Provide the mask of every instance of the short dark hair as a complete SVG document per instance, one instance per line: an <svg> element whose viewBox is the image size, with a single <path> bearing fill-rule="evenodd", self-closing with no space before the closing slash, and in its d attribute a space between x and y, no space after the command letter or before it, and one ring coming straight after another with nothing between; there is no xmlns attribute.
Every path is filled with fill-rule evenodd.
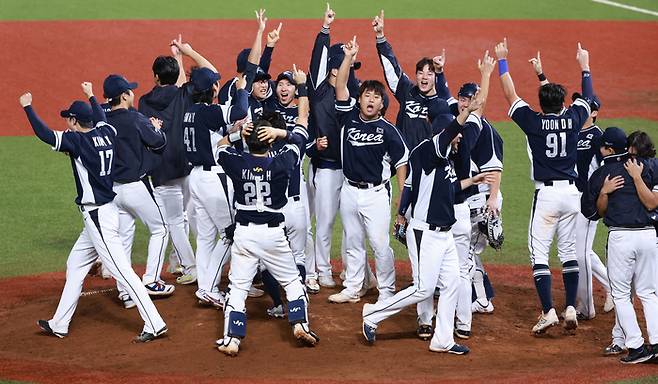
<svg viewBox="0 0 658 384"><path fill-rule="evenodd" d="M653 143L650 137L646 132L640 131L634 131L628 136L627 141L627 147L633 147L636 151L636 156L643 158L654 158L656 155L656 151Z"/></svg>
<svg viewBox="0 0 658 384"><path fill-rule="evenodd" d="M259 136L259 130L263 127L268 127L273 125L267 119L260 118L254 122L254 128L249 136L246 141L250 153L257 154L263 154L267 152L270 148L270 144L260 140L258 136Z"/></svg>
<svg viewBox="0 0 658 384"><path fill-rule="evenodd" d="M81 127L85 128L90 129L94 127L94 122L90 120L91 121L83 121L76 119L76 121Z"/></svg>
<svg viewBox="0 0 658 384"><path fill-rule="evenodd" d="M372 91L374 92L383 98L384 98L385 92L385 88L383 84L379 81L377 80L367 80L361 83L359 90L359 97L364 93L367 91Z"/></svg>
<svg viewBox="0 0 658 384"><path fill-rule="evenodd" d="M121 97L123 94L123 93L118 96L113 98L108 99L108 103L110 107L114 107L119 105L121 102Z"/></svg>
<svg viewBox="0 0 658 384"><path fill-rule="evenodd" d="M540 86L538 94L541 109L545 113L558 113L563 109L566 92L565 87L559 84L553 83L549 83L544 85Z"/></svg>
<svg viewBox="0 0 658 384"><path fill-rule="evenodd" d="M153 63L152 68L154 75L157 75L161 85L169 85L176 84L179 74L180 69L179 65L177 61L174 57L168 56L158 56Z"/></svg>
<svg viewBox="0 0 658 384"><path fill-rule="evenodd" d="M211 88L205 91L199 92L194 92L191 96L192 102L195 103L203 103L212 104L212 103L214 99L214 91L212 87Z"/></svg>
<svg viewBox="0 0 658 384"><path fill-rule="evenodd" d="M429 69L432 70L434 66L433 61L431 58L427 57L422 57L416 64L416 72L422 71L426 65L429 66Z"/></svg>

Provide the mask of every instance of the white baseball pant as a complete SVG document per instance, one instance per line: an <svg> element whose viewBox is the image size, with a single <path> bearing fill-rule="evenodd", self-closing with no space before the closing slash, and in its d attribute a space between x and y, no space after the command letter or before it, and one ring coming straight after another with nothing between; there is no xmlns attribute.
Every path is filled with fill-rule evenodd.
<svg viewBox="0 0 658 384"><path fill-rule="evenodd" d="M365 245L366 235L374 254L380 301L394 295L395 287L395 273L393 252L390 246L390 239L389 234L391 214L390 209L391 200L389 183L366 189L362 189L349 185L346 180L342 187L340 201L340 211L344 229L345 243L345 260L346 258L344 288L342 292L346 295L352 297L357 297L365 279L367 256Z"/></svg>
<svg viewBox="0 0 658 384"><path fill-rule="evenodd" d="M196 256L198 289L210 293L219 293L219 286L223 267L230 258L230 242L225 236L225 229L232 224L234 218L233 205L233 186L231 181L219 166L206 171L200 166L196 166L191 172L189 178L190 193L193 206L197 230L197 243Z"/></svg>
<svg viewBox="0 0 658 384"><path fill-rule="evenodd" d="M141 279L145 285L155 282L161 281L161 276L168 239L168 233L161 208L155 198L150 181L146 178L139 181L123 184L114 182L113 190L116 194L114 201L119 211L119 232L124 248L124 253L128 258L128 262L131 262L132 248L135 231L135 218L139 218L146 226L150 232L145 273ZM129 296L126 288L117 280L117 285L120 299Z"/></svg>
<svg viewBox="0 0 658 384"><path fill-rule="evenodd" d="M460 274L460 278L458 286L458 294L455 325L458 330L471 331L472 319L472 281L475 271L475 262L473 256L470 252L471 234L471 226L470 209L467 202L454 205L455 217L456 221L451 230L459 259Z"/></svg>
<svg viewBox="0 0 658 384"><path fill-rule="evenodd" d="M489 192L481 192L468 198L469 208L472 210L480 210L477 214L471 216L471 238L469 251L474 259L475 265L475 272L473 278L473 285L477 301L482 305L482 303L489 303L484 285L484 279L485 270L480 256L487 246L487 239L486 234L482 233L479 223L485 221L487 194ZM503 197L499 190L497 197L498 212L502 212L502 207Z"/></svg>
<svg viewBox="0 0 658 384"><path fill-rule="evenodd" d="M288 202L283 209L283 213L285 217L285 223L286 233L295 261L296 265L302 265L306 267L306 258L305 251L307 236L307 230L308 226L306 213L307 211L302 201L301 196L296 196L294 197L289 197Z"/></svg>
<svg viewBox="0 0 658 384"><path fill-rule="evenodd" d="M656 244L656 232L653 227L637 228L620 228L610 227L608 234L607 249L607 267L612 296L614 301L617 320L625 336L625 346L629 348L639 348L644 344L644 340L631 299L631 290L634 289L637 296L642 304L646 322L648 336L650 345L658 343L658 300L656 275L658 277L658 248Z"/></svg>
<svg viewBox="0 0 658 384"><path fill-rule="evenodd" d="M332 276L332 268L330 263L333 229L336 216L340 206L341 192L341 187L343 183L343 175L342 170L319 168L314 169L311 165L309 169L313 171L309 176L309 182L313 184L314 188L314 209L316 220L315 250L316 266L319 276Z"/></svg>
<svg viewBox="0 0 658 384"><path fill-rule="evenodd" d="M602 284L606 292L610 292L606 268L598 256L592 248L597 226L597 221L590 221L581 214L578 214L576 220L576 253L578 258L579 272L579 276L577 296L577 311L591 319L595 317L596 313L594 303L592 277L596 277L598 281Z"/></svg>
<svg viewBox="0 0 658 384"><path fill-rule="evenodd" d="M430 312L429 320L425 324L431 324L435 287L440 288L440 297L437 306L435 331L431 343L434 348L441 349L450 349L455 344L453 336L453 323L457 301L457 294L459 283L459 262L454 240L451 231L430 230L426 223L412 219L407 230L407 242L413 279L413 285L401 290L393 296L379 301L370 307L368 312L363 312L363 319L369 325L375 327L382 321L396 314L409 305L417 304L429 308Z"/></svg>
<svg viewBox="0 0 658 384"><path fill-rule="evenodd" d="M99 258L115 280L126 288L126 292L135 303L144 322L143 331L155 334L166 326L148 294L144 285L132 268L125 251L125 245L119 235L119 211L114 201L100 206L84 206L80 208L84 224L84 228L70 252L67 262L66 281L57 309L52 319L48 323L52 330L59 333L68 333L70 323L77 306L83 286L84 280L92 265Z"/></svg>

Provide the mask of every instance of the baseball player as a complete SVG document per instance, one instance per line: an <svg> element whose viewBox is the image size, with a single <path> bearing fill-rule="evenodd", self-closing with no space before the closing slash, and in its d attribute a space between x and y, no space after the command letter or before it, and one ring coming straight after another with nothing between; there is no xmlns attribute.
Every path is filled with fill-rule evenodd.
<svg viewBox="0 0 658 384"><path fill-rule="evenodd" d="M299 165L304 145L308 112L307 96L304 87L298 89L300 110L297 125L292 132L287 131L284 125L272 128L269 121L259 120L253 124L253 129L243 127L243 134L249 147L249 153L237 151L229 146L230 142L241 141L240 133L236 132L222 139L219 144L218 163L223 166L236 188L236 225L229 276L230 282L225 311L224 337L216 341L219 351L232 356L237 355L241 341L246 335L245 300L260 261L285 289L288 302L288 316L295 338L312 347L320 340L309 328L307 311L308 301L303 282L295 265L295 261L285 234L283 208L287 202L286 192L291 174ZM290 144L275 157L269 156L270 143L277 138L287 140Z"/></svg>
<svg viewBox="0 0 658 384"><path fill-rule="evenodd" d="M125 254L131 257L135 228L135 218L139 218L147 227L151 234L149 242L145 274L143 276L143 281L150 295L157 296L169 296L174 292L175 286L164 283L160 277L168 239L168 234L161 209L154 196L150 180L146 175L157 166L160 157L155 154L161 152L166 144L166 135L159 130L161 122L153 118L149 119L137 111L133 107L135 97L133 91L138 84L129 82L122 76L114 74L108 76L103 83L104 94L111 109L107 114L107 122L118 130L115 145L114 190L117 195L114 201L119 210L120 235L124 244ZM125 286L118 282L119 297L126 308L133 308L136 304L131 298Z"/></svg>
<svg viewBox="0 0 658 384"><path fill-rule="evenodd" d="M531 163L531 176L536 185L530 221L528 242L536 289L542 306L542 312L537 323L532 329L533 334L543 334L548 328L559 324L559 318L553 306L551 291L551 274L548 264L549 251L553 237L557 235L558 256L562 263L564 284L566 293L565 326L566 330L575 330L578 325L577 314L575 309L579 270L575 246L575 223L579 208L579 193L576 187L577 143L579 131L589 117L591 111L588 101L578 98L567 110L564 106L565 88L558 84L550 83L539 87L540 114L534 111L517 95L508 68L508 49L506 39L495 47L499 63L499 72L504 94L510 106L509 115L526 135ZM578 44L577 59L582 70L589 72L589 54ZM591 85L591 76L587 76L584 97L591 100L593 93Z"/></svg>
<svg viewBox="0 0 658 384"><path fill-rule="evenodd" d="M32 96L29 92L21 96L19 100L37 137L57 151L66 153L70 157L77 193L76 201L83 218L84 228L69 255L67 263L66 282L56 312L51 320L38 320L38 325L45 333L61 338L68 336L70 323L78 303L85 277L96 259L100 257L112 276L126 287L130 296L137 306L144 323L143 331L133 341L138 342L148 342L167 332L167 327L150 298L146 287L132 269L125 252L125 247L119 235L119 211L113 201L115 197L112 179L115 169L115 149L114 144L117 133L114 128L104 122L104 113L93 95L91 83L83 83L82 87L93 108L81 101L76 101L67 109L60 113L67 123L67 131L51 131L38 116L32 107ZM93 120L100 121L95 126Z"/></svg>
<svg viewBox="0 0 658 384"><path fill-rule="evenodd" d="M163 211L173 247L172 253L174 257L170 257L170 266L182 266L182 275L175 280L180 284L194 284L197 279L196 264L194 255L185 226L185 201L189 201L188 177L190 170L185 154L185 147L183 131L183 115L188 106L192 104L193 85L187 81L183 64L183 56L191 58L197 67L206 68L216 71L213 65L187 43L182 42L181 35L170 43L173 56L160 56L155 59L152 67L154 76L155 85L151 91L140 97L138 111L148 117L155 117L163 121L162 130L167 136L167 145L163 151L161 164L151 172L151 178L155 186L154 193Z"/></svg>
<svg viewBox="0 0 658 384"><path fill-rule="evenodd" d="M604 164L591 175L589 182L588 194L583 204L583 213L587 218L599 214L608 228L607 257L607 269L615 307L616 319L623 332L625 345L628 349L628 355L621 358L621 363L632 364L639 363L652 359L658 346L658 295L656 291L655 279L658 274L658 263L656 259L656 233L650 213L658 207L658 175L651 166L641 159L630 159L626 149L627 141L626 135L620 128L610 127L605 130L601 138L601 152L604 157ZM632 288L642 304L645 316L650 345L645 345L631 299Z"/></svg>
<svg viewBox="0 0 658 384"><path fill-rule="evenodd" d="M358 106L353 98L351 99L347 84L351 65L359 49L355 38L344 46L344 58L336 76L336 112L341 128L341 161L344 177L340 200L340 210L345 232L346 262L344 288L341 292L329 296L329 301L335 303L354 303L360 300L360 292L365 278L367 259L364 245L366 236L374 252L380 301L394 295L395 285L395 271L389 235L391 194L390 188L391 167L395 168L400 191L406 178L408 151L400 134L395 127L382 117L384 87L379 81L372 80L363 82L359 88Z"/></svg>
<svg viewBox="0 0 658 384"><path fill-rule="evenodd" d="M592 249L598 221L589 220L579 213L576 220L576 250L580 272L576 302L576 308L579 320L586 320L594 318L595 314L592 285L592 276L596 277L606 291L606 300L604 306L604 312L609 312L614 308L605 266L598 256ZM597 144L602 132L595 123L600 107L600 100L595 95L590 102L591 114L579 132L578 142L577 165L578 177L576 181L576 186L581 194L586 192L588 178L600 165L602 158ZM528 60L532 63L541 85L547 84L548 80L542 68L540 52L538 51L536 57ZM590 75L583 71L583 89L588 83L585 77ZM575 92L572 96L572 102L582 96Z"/></svg>
<svg viewBox="0 0 658 384"><path fill-rule="evenodd" d="M453 335L453 323L455 312L460 278L458 256L450 228L455 222L453 199L456 189L466 188L485 179L490 174L482 173L472 178L458 181L451 161L448 157L453 143L457 141L471 112L479 108L484 102L480 99L470 103L468 107L462 109L456 120L438 134L421 142L411 153L409 159L410 170L402 194L402 202L398 210L397 223L404 225L407 207L411 205L411 217L407 231L407 242L413 277L413 285L404 289L391 297L379 300L376 304L364 304L363 309L363 334L368 342L373 343L376 338L376 328L379 323L409 305L425 302L432 308L433 295L437 282L440 289L440 298L436 315L436 330L429 347L430 351L451 353L461 355L469 352L468 347L454 343Z"/></svg>

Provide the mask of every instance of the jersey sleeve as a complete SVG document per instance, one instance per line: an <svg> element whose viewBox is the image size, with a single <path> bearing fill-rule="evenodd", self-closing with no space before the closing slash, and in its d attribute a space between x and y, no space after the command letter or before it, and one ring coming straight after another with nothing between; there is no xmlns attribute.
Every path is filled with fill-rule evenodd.
<svg viewBox="0 0 658 384"><path fill-rule="evenodd" d="M448 105L456 104L457 100L452 97L449 89L447 80L445 76L445 72L435 74L435 86L438 97L447 101Z"/></svg>
<svg viewBox="0 0 658 384"><path fill-rule="evenodd" d="M386 82L389 88L399 102L404 102L404 96L412 86L411 82L400 66L393 52L392 46L388 42L385 37L377 38L377 52L383 69Z"/></svg>
<svg viewBox="0 0 658 384"><path fill-rule="evenodd" d="M350 116L352 111L356 108L356 99L351 98L348 100L342 101L336 100L336 105L335 105L337 117L340 125L341 126L345 125Z"/></svg>
<svg viewBox="0 0 658 384"><path fill-rule="evenodd" d="M531 133L530 130L535 126L531 123L536 114L530 107L523 99L520 98L513 102L509 110L508 114L512 119L523 131L527 133Z"/></svg>
<svg viewBox="0 0 658 384"><path fill-rule="evenodd" d="M137 115L136 121L135 125L138 131L140 137L144 145L151 150L156 151L163 150L166 145L166 137L164 133L156 129L146 117L140 113L135 111Z"/></svg>
<svg viewBox="0 0 658 384"><path fill-rule="evenodd" d="M388 153L391 158L392 163L396 169L408 163L409 152L398 130L394 126L390 126L388 130Z"/></svg>
<svg viewBox="0 0 658 384"><path fill-rule="evenodd" d="M328 72L328 58L330 39L329 29L323 27L316 37L311 56L311 60L309 70L309 79L311 86L309 87L309 91L316 90L326 79Z"/></svg>
<svg viewBox="0 0 658 384"><path fill-rule="evenodd" d="M227 175L232 178L240 176L242 157L238 151L234 148L229 145L223 145L219 146L216 152L216 158L217 164L221 166Z"/></svg>
<svg viewBox="0 0 658 384"><path fill-rule="evenodd" d="M272 59L272 55L274 50L274 47L270 47L266 46L263 51L259 62L259 66L265 73L269 73L269 71Z"/></svg>
<svg viewBox="0 0 658 384"><path fill-rule="evenodd" d="M584 99L578 98L570 105L569 109L572 113L572 117L574 120L574 125L577 127L582 127L590 116L591 110L589 103Z"/></svg>
<svg viewBox="0 0 658 384"><path fill-rule="evenodd" d="M503 152L502 140L499 140L493 131L493 127L483 126L474 151L473 152L473 159L480 172L495 171L503 171Z"/></svg>
<svg viewBox="0 0 658 384"><path fill-rule="evenodd" d="M581 213L590 220L596 220L600 219L596 205L597 200L603 184L603 177L600 169L599 169L593 173L589 180L585 193L582 194L581 199Z"/></svg>
<svg viewBox="0 0 658 384"><path fill-rule="evenodd" d="M89 98L89 100L93 114L93 123L96 124L100 122L107 122L106 116L104 111L103 109L97 101L97 99L93 96Z"/></svg>
<svg viewBox="0 0 658 384"><path fill-rule="evenodd" d="M225 117L224 121L228 123L234 123L246 117L248 113L249 106L248 99L248 94L245 90L241 89L237 89L235 96L232 101L231 105L228 107L228 111Z"/></svg>
<svg viewBox="0 0 658 384"><path fill-rule="evenodd" d="M462 132L462 136L461 140L459 144L459 151L466 154L469 158L476 144L480 134L482 130L482 123L480 118L474 114L471 113L468 117L464 125Z"/></svg>
<svg viewBox="0 0 658 384"><path fill-rule="evenodd" d="M434 145L435 149L435 153L438 158L443 159L447 159L450 154L451 148L451 143L454 138L461 132L463 128L456 119L443 130L437 134L432 137L432 141Z"/></svg>

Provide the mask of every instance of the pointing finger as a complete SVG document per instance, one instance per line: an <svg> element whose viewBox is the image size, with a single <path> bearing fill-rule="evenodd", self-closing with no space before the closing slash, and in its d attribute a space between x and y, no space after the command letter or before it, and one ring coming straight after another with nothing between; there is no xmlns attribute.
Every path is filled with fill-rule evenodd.
<svg viewBox="0 0 658 384"><path fill-rule="evenodd" d="M326 11L330 11L331 7L330 9L330 5L327 1L326 6Z"/></svg>
<svg viewBox="0 0 658 384"><path fill-rule="evenodd" d="M281 31L282 27L282 22L280 22L278 27L277 29L277 33L279 33Z"/></svg>

